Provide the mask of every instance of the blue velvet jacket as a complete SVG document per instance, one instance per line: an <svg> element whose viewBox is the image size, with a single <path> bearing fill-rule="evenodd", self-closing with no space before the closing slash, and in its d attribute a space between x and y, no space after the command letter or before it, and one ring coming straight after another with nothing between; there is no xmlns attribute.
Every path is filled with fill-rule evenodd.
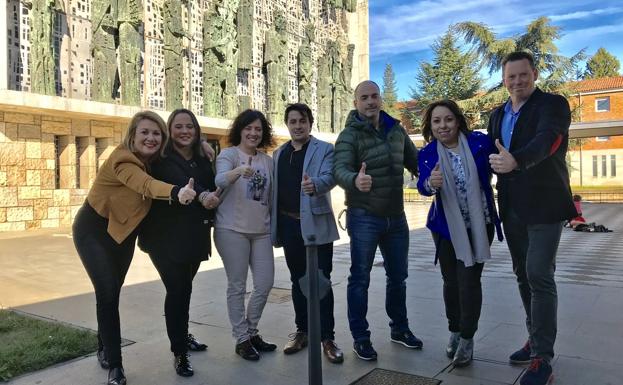
<svg viewBox="0 0 623 385"><path fill-rule="evenodd" d="M499 241L503 239L502 231L500 221L495 206L491 181L492 172L489 163L489 155L497 152L495 147L487 135L479 132L471 132L467 137L468 144L475 162L478 173L481 186L484 191L489 211L492 214ZM433 194L427 187L426 182L439 159L437 152L437 139L433 141L420 150L418 158L420 175L418 180L417 187L421 194L427 196L432 196ZM433 232L437 233L444 238L450 240L450 236L447 222L444 213L441 199L438 192L428 212L427 227Z"/></svg>

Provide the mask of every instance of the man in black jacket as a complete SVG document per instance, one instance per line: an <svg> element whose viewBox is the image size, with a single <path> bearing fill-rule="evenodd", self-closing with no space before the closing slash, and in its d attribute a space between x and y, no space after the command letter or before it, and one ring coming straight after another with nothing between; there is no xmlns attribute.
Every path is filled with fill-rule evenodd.
<svg viewBox="0 0 623 385"><path fill-rule="evenodd" d="M523 347L510 356L510 362L514 364L532 363L521 379L520 385L540 385L548 383L552 376L551 361L554 355L554 345L557 329L557 293L555 281L555 259L564 221L575 215L565 158L568 144L568 132L571 119L569 105L564 97L544 92L534 86L538 75L532 55L526 52L513 52L503 60L503 82L510 94L509 100L502 106L496 109L491 116L488 128L489 135L495 142L500 153L490 155L490 164L498 176L498 190L500 214L525 310L529 339Z"/></svg>

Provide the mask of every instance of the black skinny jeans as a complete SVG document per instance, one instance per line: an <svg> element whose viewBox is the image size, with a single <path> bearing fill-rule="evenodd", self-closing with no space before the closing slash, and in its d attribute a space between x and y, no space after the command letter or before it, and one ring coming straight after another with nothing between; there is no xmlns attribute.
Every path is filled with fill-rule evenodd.
<svg viewBox="0 0 623 385"><path fill-rule="evenodd" d="M434 240L437 245L437 255L439 260L443 281L443 295L450 332L460 332L460 336L465 339L471 339L477 330L482 304L481 274L485 263L477 263L467 268L462 261L457 260L451 241L440 237L437 233L433 233ZM487 224L486 228L490 245L493 239L494 229L493 224Z"/></svg>
<svg viewBox="0 0 623 385"><path fill-rule="evenodd" d="M301 232L301 225L299 220L280 214L278 230L280 239L283 245L286 262L290 273L290 277L292 284L292 297L295 313L295 324L299 332L308 332L308 321L307 300L300 289L299 279L305 275L307 266L306 249ZM321 340L334 339L334 296L331 286L328 292L320 302ZM318 267L329 281L332 270L333 243L318 245Z"/></svg>
<svg viewBox="0 0 623 385"><path fill-rule="evenodd" d="M166 293L164 306L167 331L170 342L170 349L176 355L184 354L188 351L187 342L189 313L189 309L192 290L192 282L199 268L201 261L185 262L179 262L172 260L170 256L156 252L149 254L154 265L158 271L166 289Z"/></svg>
<svg viewBox="0 0 623 385"><path fill-rule="evenodd" d="M96 306L98 326L98 340L103 347L111 368L122 366L119 306L119 294L132 259L137 235L137 231L132 232L120 245L107 233L108 219L101 216L86 202L78 212L73 224L73 238L76 249L94 287L96 299Z"/></svg>

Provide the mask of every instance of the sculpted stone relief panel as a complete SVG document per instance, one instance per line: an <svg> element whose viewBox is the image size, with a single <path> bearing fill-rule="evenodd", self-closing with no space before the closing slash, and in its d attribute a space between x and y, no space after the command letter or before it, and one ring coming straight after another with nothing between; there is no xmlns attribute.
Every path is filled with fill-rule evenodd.
<svg viewBox="0 0 623 385"><path fill-rule="evenodd" d="M299 101L309 104L318 115L317 126L322 131L338 130L352 103L350 84L354 48L343 41L345 17L325 18L327 9L342 16L356 8L357 0L303 0L299 2L274 0L87 0L84 14L74 14L64 24L86 20L91 27L88 41L90 64L86 68L90 76L85 77L90 83L90 97L97 101L170 110L184 106L192 108L206 116L232 118L242 109L252 106L263 109L271 120L280 125L284 108L288 102ZM59 90L59 74L66 59L60 60L54 43L55 23L59 22L64 0L32 0L24 2L29 8L30 79L33 92L54 95L66 95ZM69 24L64 30L73 30Z"/></svg>
<svg viewBox="0 0 623 385"><path fill-rule="evenodd" d="M26 4L30 6L30 50L31 88L32 92L50 95L56 95L56 82L58 69L57 60L59 56L58 47L54 44L53 37L56 20L56 12L62 10L62 4L54 0L32 0Z"/></svg>
<svg viewBox="0 0 623 385"><path fill-rule="evenodd" d="M204 67L203 75L204 83L204 113L209 116L234 118L238 112L237 86L238 48L235 16L239 5L237 0L219 0L214 2L212 10L205 13L203 28Z"/></svg>

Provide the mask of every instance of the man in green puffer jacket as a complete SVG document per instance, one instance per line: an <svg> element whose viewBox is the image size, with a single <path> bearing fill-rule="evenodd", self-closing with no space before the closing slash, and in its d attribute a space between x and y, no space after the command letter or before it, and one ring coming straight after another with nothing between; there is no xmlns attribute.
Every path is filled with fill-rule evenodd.
<svg viewBox="0 0 623 385"><path fill-rule="evenodd" d="M354 350L358 357L364 360L376 360L377 354L371 344L369 326L366 320L370 274L377 246L381 249L387 278L386 289L386 311L390 318L391 340L409 348L418 349L422 347L422 343L409 329L406 306L406 283L408 264L409 231L404 212L403 195L403 168L417 175L417 151L400 122L381 110L382 101L378 84L368 80L360 83L355 90L355 110L351 111L347 119L346 126L337 139L334 156L334 179L346 191L347 226L350 239L351 265L347 293L349 326L354 340Z"/></svg>

